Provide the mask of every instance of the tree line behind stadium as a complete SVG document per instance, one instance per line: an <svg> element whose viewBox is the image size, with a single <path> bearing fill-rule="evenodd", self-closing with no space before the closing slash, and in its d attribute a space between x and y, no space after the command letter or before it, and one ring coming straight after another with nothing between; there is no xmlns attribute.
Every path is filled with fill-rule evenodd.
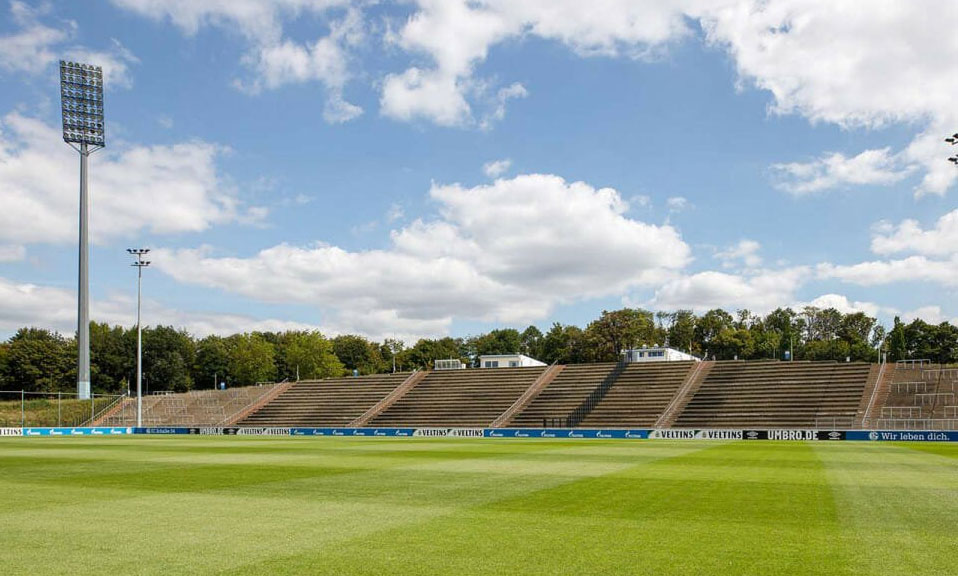
<svg viewBox="0 0 958 576"><path fill-rule="evenodd" d="M930 324L918 319L906 324L896 317L890 331L863 312L844 314L835 309L807 307L801 310L778 309L762 317L743 309L734 315L716 308L698 316L687 309L669 313L627 308L603 313L584 328L556 323L545 333L533 325L521 331L509 327L466 338L419 339L413 346L397 340L373 341L353 334L329 338L317 332L260 332L196 338L184 330L166 326L144 328L144 379L148 391L212 388L217 381L240 387L266 381L309 379L431 368L435 359L460 358L469 365L481 354L509 354L519 352L549 363L569 364L616 361L622 349L665 344L711 359L783 359L789 350L796 360L877 361L877 348L882 341L890 361L921 358L940 363L958 363L958 328L950 323ZM0 390L21 390L42 392L75 391L76 340L42 328L23 328L0 345ZM96 393L122 393L135 376L136 329L91 323L92 381Z"/></svg>

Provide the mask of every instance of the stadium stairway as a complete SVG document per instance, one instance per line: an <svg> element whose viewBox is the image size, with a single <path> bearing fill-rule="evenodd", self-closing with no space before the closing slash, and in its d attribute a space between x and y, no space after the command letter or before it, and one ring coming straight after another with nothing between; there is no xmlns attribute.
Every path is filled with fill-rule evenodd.
<svg viewBox="0 0 958 576"><path fill-rule="evenodd" d="M714 365L715 361L701 361L695 363L693 367L689 370L682 385L676 393L672 400L655 422L654 428L670 428L702 384Z"/></svg>
<svg viewBox="0 0 958 576"><path fill-rule="evenodd" d="M608 377L617 364L604 363L567 365L545 386L511 420L508 425L515 427L539 427L564 426L573 410L580 406L595 388Z"/></svg>
<svg viewBox="0 0 958 576"><path fill-rule="evenodd" d="M428 375L428 371L420 371L415 371L391 392L376 404L348 424L351 427L363 427L397 401L420 382Z"/></svg>
<svg viewBox="0 0 958 576"><path fill-rule="evenodd" d="M526 408L530 402L540 394L542 390L546 387L564 370L565 366L553 364L547 368L513 404L504 412L497 417L490 425L491 428L500 428L508 425L514 418L518 414Z"/></svg>
<svg viewBox="0 0 958 576"><path fill-rule="evenodd" d="M852 426L861 404L871 365L862 363L788 362L756 362L726 361L715 364L704 381L675 422L675 427L688 428L770 428L786 427L809 428L847 428Z"/></svg>
<svg viewBox="0 0 958 576"><path fill-rule="evenodd" d="M520 368L495 368L456 370L442 370L429 372L418 384L366 425L376 427L486 427L516 402L544 371L545 367L524 367Z"/></svg>
<svg viewBox="0 0 958 576"><path fill-rule="evenodd" d="M240 427L344 427L348 425L382 400L410 377L410 373L398 373L333 379L301 381L295 383L286 391L238 423Z"/></svg>
<svg viewBox="0 0 958 576"><path fill-rule="evenodd" d="M887 364L872 364L864 390L860 407L854 422L853 428L860 429L866 429L874 420L872 417L879 400L887 399L888 383L893 370L887 368Z"/></svg>

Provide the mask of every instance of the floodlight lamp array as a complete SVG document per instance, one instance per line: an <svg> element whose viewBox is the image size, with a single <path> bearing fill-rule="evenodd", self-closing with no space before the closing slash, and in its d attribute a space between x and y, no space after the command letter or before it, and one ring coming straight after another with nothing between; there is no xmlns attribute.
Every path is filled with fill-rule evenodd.
<svg viewBox="0 0 958 576"><path fill-rule="evenodd" d="M60 61L60 76L63 134L64 142L87 144L101 147L105 145L104 111L103 106L103 80L102 67L65 61Z"/></svg>

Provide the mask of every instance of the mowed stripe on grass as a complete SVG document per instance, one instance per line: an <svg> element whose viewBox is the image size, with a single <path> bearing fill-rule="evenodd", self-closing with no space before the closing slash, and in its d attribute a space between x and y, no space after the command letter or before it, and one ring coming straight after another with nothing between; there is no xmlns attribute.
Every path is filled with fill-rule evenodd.
<svg viewBox="0 0 958 576"><path fill-rule="evenodd" d="M584 574L929 574L958 572L956 532L944 530L958 518L958 447L940 445L928 451L901 445L865 444L554 440L180 437L130 437L124 438L0 439L0 534L4 574ZM894 550L908 545L910 554ZM911 491L912 498L893 497Z"/></svg>

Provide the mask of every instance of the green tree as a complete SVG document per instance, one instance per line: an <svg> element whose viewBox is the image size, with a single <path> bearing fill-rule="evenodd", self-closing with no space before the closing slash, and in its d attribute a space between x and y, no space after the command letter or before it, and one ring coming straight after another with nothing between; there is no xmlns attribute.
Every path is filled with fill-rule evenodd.
<svg viewBox="0 0 958 576"><path fill-rule="evenodd" d="M423 369L431 369L436 359L459 359L463 361L468 360L461 355L462 341L448 337L436 340L428 339L421 339L411 348L407 350L405 358L408 366Z"/></svg>
<svg viewBox="0 0 958 576"><path fill-rule="evenodd" d="M220 382L225 382L228 376L230 360L230 354L227 342L224 338L216 335L210 335L196 343L196 352L194 366L192 375L194 387L204 389L217 387Z"/></svg>
<svg viewBox="0 0 958 576"><path fill-rule="evenodd" d="M840 339L829 339L827 340L820 339L807 342L804 347L804 359L814 361L832 360L841 362L850 356L851 348L848 342Z"/></svg>
<svg viewBox="0 0 958 576"><path fill-rule="evenodd" d="M714 355L718 356L716 343L720 335L724 332L731 329L733 323L733 319L731 315L723 310L719 309L714 309L707 312L696 322L695 331L695 338L697 343L704 355L710 357Z"/></svg>
<svg viewBox="0 0 958 576"><path fill-rule="evenodd" d="M384 360L391 363L392 371L403 371L403 364L405 360L402 353L405 349L405 343L398 339L386 338L381 347L383 351L383 356Z"/></svg>
<svg viewBox="0 0 958 576"><path fill-rule="evenodd" d="M670 346L674 348L687 351L692 354L701 355L703 351L700 349L695 349L693 343L695 335L696 316L691 310L680 310L669 314L670 315L667 334Z"/></svg>
<svg viewBox="0 0 958 576"><path fill-rule="evenodd" d="M496 329L475 339L475 355L515 354L519 353L521 348L521 337L518 331L514 329Z"/></svg>
<svg viewBox="0 0 958 576"><path fill-rule="evenodd" d="M39 392L72 391L75 386L75 370L71 369L76 356L70 354L70 345L62 336L48 330L36 328L22 328L8 341L4 354L4 361L0 367L3 371L2 380L4 388L8 390L21 390Z"/></svg>
<svg viewBox="0 0 958 576"><path fill-rule="evenodd" d="M263 335L254 333L245 333L231 336L227 339L230 354L229 375L233 386L246 386L255 384L259 382L273 381L276 377L275 354L274 345L267 340Z"/></svg>
<svg viewBox="0 0 958 576"><path fill-rule="evenodd" d="M585 330L588 339L593 348L592 353L596 361L617 361L622 351L628 348L659 343L663 342L665 335L663 331L662 341L655 342L657 331L653 314L647 310L625 308L613 311L603 311L600 318L590 323Z"/></svg>
<svg viewBox="0 0 958 576"><path fill-rule="evenodd" d="M191 336L184 330L178 330L171 326L157 326L143 330L143 375L148 391L162 391L167 390L181 392L191 390L193 383L191 373L195 358L195 347Z"/></svg>
<svg viewBox="0 0 958 576"><path fill-rule="evenodd" d="M533 358L541 359L544 334L535 326L530 324L520 335L520 353L524 354Z"/></svg>
<svg viewBox="0 0 958 576"><path fill-rule="evenodd" d="M897 315L894 319L894 324L890 334L888 346L888 352L889 360L896 361L909 358L908 349L905 335L904 326Z"/></svg>
<svg viewBox="0 0 958 576"><path fill-rule="evenodd" d="M729 328L720 332L712 341L712 346L716 357L722 359L748 359L754 354L754 343L751 332L745 328Z"/></svg>
<svg viewBox="0 0 958 576"><path fill-rule="evenodd" d="M338 336L332 339L332 350L348 371L358 370L360 374L372 374L385 372L387 367L379 345L371 342L362 336L346 334Z"/></svg>
<svg viewBox="0 0 958 576"><path fill-rule="evenodd" d="M283 334L281 340L283 344L277 354L283 356L283 363L290 372L281 376L290 380L295 379L298 371L299 379L317 379L342 376L345 372L345 367L333 350L333 344L320 333L315 331L306 332L287 332Z"/></svg>
<svg viewBox="0 0 958 576"><path fill-rule="evenodd" d="M772 338L771 334L777 334L779 344L774 357L782 360L785 356L785 352L797 347L800 351L801 345L801 334L802 330L801 325L798 320L796 312L790 308L778 308L766 316L763 322L764 328L769 340Z"/></svg>
<svg viewBox="0 0 958 576"><path fill-rule="evenodd" d="M543 341L543 353L540 360L547 363L571 364L587 362L590 355L587 344L587 339L583 330L577 326L554 323L552 328L545 335Z"/></svg>
<svg viewBox="0 0 958 576"><path fill-rule="evenodd" d="M943 322L936 327L935 346L938 353L938 361L942 363L954 363L958 362L958 326L947 322Z"/></svg>
<svg viewBox="0 0 958 576"><path fill-rule="evenodd" d="M136 337L135 330L126 330L118 325L112 327L105 323L90 322L91 381L94 391L98 393L119 393L127 391L127 384L135 378L136 354Z"/></svg>

